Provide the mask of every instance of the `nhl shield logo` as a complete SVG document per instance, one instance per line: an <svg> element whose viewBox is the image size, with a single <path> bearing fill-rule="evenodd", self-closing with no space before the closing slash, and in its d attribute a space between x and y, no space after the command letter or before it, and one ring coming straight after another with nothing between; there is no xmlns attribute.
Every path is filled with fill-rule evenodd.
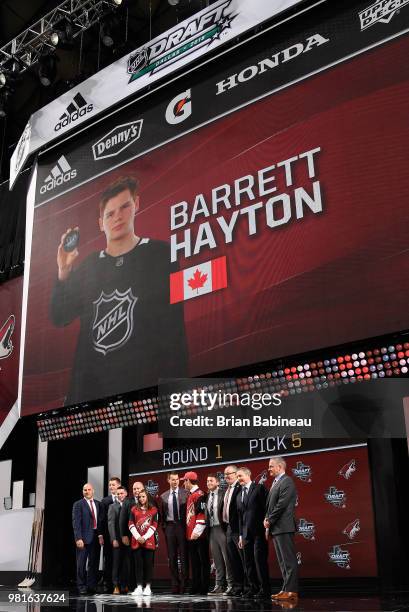
<svg viewBox="0 0 409 612"><path fill-rule="evenodd" d="M123 346L131 336L133 329L133 310L138 298L133 295L130 287L128 290L122 293L116 290L107 295L103 291L99 298L93 302L94 308L94 316L92 328L93 345L96 351L100 352L104 355Z"/></svg>

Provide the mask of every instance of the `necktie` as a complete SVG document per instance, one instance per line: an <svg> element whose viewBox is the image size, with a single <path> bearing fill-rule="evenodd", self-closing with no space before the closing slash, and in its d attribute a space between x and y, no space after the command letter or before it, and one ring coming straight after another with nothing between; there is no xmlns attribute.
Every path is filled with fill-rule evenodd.
<svg viewBox="0 0 409 612"><path fill-rule="evenodd" d="M248 497L248 490L246 486L244 486L243 491L243 504L246 505L247 505Z"/></svg>
<svg viewBox="0 0 409 612"><path fill-rule="evenodd" d="M230 484L230 486L225 495L223 509L223 521L226 523L230 522L229 521L229 503L233 488Z"/></svg>
<svg viewBox="0 0 409 612"><path fill-rule="evenodd" d="M90 500L90 505L93 522L93 529L96 529L97 525L95 512L94 509L94 504L93 500Z"/></svg>
<svg viewBox="0 0 409 612"><path fill-rule="evenodd" d="M210 507L209 511L210 519L210 526L213 526L214 524L214 493L212 490L210 497Z"/></svg>
<svg viewBox="0 0 409 612"><path fill-rule="evenodd" d="M176 493L177 492L173 491L173 515L174 521L178 521L179 519L178 506L177 502Z"/></svg>

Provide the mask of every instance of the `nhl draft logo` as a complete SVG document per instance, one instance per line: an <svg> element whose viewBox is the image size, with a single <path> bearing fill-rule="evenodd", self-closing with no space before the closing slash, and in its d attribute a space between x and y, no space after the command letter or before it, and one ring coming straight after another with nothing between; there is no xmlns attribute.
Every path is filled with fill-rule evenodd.
<svg viewBox="0 0 409 612"><path fill-rule="evenodd" d="M129 84L146 74L150 76L188 56L199 49L211 45L214 41L219 40L225 31L231 28L231 23L237 15L232 13L230 6L233 0L226 0L217 6L211 6L206 10L170 31L168 34L130 55L127 62L127 71L130 75Z"/></svg>
<svg viewBox="0 0 409 612"><path fill-rule="evenodd" d="M334 486L330 486L329 490L324 494L325 499L334 506L340 508L346 508L346 495L344 491L338 489Z"/></svg>
<svg viewBox="0 0 409 612"><path fill-rule="evenodd" d="M338 475L342 476L343 477L347 480L349 480L354 472L356 471L356 460L352 459L339 470Z"/></svg>
<svg viewBox="0 0 409 612"><path fill-rule="evenodd" d="M395 14L403 7L409 3L409 0L379 0L364 10L359 12L359 16L361 28L361 31L377 23L389 23Z"/></svg>
<svg viewBox="0 0 409 612"><path fill-rule="evenodd" d="M334 545L332 549L328 553L330 561L338 566L338 567L346 569L350 569L350 555L349 551L343 549L338 545Z"/></svg>
<svg viewBox="0 0 409 612"><path fill-rule="evenodd" d="M131 335L133 330L133 310L138 298L133 295L130 287L128 290L122 293L116 290L107 295L102 291L100 296L97 300L93 302L94 308L94 317L92 329L93 344L96 351L101 352L104 356L109 352L120 348L127 342Z"/></svg>
<svg viewBox="0 0 409 612"><path fill-rule="evenodd" d="M219 471L217 473L218 480L219 478L219 484L220 488L222 491L226 489L227 489L228 486L225 480L224 473Z"/></svg>
<svg viewBox="0 0 409 612"><path fill-rule="evenodd" d="M12 342L12 336L15 326L15 319L14 315L10 315L1 327L0 332L0 359L4 359L10 356L14 348Z"/></svg>
<svg viewBox="0 0 409 612"><path fill-rule="evenodd" d="M355 519L355 520L351 522L346 526L342 532L345 535L351 540L355 539L356 536L360 530L360 521L359 519Z"/></svg>
<svg viewBox="0 0 409 612"><path fill-rule="evenodd" d="M149 479L146 485L145 484L145 488L149 494L153 497L155 497L157 494L159 490L159 483Z"/></svg>
<svg viewBox="0 0 409 612"><path fill-rule="evenodd" d="M292 469L294 476L305 482L310 482L312 481L311 476L312 476L312 472L311 467L305 464L301 461L298 461L295 468Z"/></svg>
<svg viewBox="0 0 409 612"><path fill-rule="evenodd" d="M302 517L299 521L297 528L298 533L304 537L304 539L312 541L316 540L315 539L315 527L314 523L310 522L303 518Z"/></svg>

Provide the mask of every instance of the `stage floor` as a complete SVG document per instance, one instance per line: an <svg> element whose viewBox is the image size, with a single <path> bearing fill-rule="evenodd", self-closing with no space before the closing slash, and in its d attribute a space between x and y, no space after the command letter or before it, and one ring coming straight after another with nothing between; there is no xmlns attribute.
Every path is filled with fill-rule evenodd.
<svg viewBox="0 0 409 612"><path fill-rule="evenodd" d="M102 595L84 596L70 595L68 606L54 607L39 605L5 604L3 599L0 606L1 612L8 610L30 612L64 610L68 612L121 612L127 609L149 609L154 612L271 612L285 610L304 612L409 612L409 595L383 599L379 597L310 597L300 598L297 605L292 603L278 604L274 602L216 596L210 596L168 595L159 593L148 597Z"/></svg>

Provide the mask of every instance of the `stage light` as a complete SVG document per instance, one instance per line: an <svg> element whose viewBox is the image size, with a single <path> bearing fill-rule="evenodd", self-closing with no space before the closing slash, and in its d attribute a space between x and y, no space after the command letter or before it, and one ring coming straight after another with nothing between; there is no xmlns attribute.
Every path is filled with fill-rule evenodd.
<svg viewBox="0 0 409 612"><path fill-rule="evenodd" d="M58 45L59 41L59 35L57 31L55 31L51 33L50 38L50 43L54 46L56 47Z"/></svg>
<svg viewBox="0 0 409 612"><path fill-rule="evenodd" d="M73 27L69 19L65 19L59 23L57 28L56 28L51 36L55 39L51 41L54 46L59 46L59 48L68 49L72 49L74 42Z"/></svg>
<svg viewBox="0 0 409 612"><path fill-rule="evenodd" d="M6 85L7 79L7 78L4 72L0 72L0 88L4 87Z"/></svg>
<svg viewBox="0 0 409 612"><path fill-rule="evenodd" d="M39 79L41 83L44 87L50 86L54 81L56 77L57 71L57 57L53 54L49 54L40 58L38 73Z"/></svg>
<svg viewBox="0 0 409 612"><path fill-rule="evenodd" d="M101 24L101 28L100 35L102 43L106 47L113 47L114 43L115 36L113 31L114 29L114 25L110 19L102 23Z"/></svg>
<svg viewBox="0 0 409 612"><path fill-rule="evenodd" d="M177 6L179 4L180 0L168 0L169 5L173 6Z"/></svg>

